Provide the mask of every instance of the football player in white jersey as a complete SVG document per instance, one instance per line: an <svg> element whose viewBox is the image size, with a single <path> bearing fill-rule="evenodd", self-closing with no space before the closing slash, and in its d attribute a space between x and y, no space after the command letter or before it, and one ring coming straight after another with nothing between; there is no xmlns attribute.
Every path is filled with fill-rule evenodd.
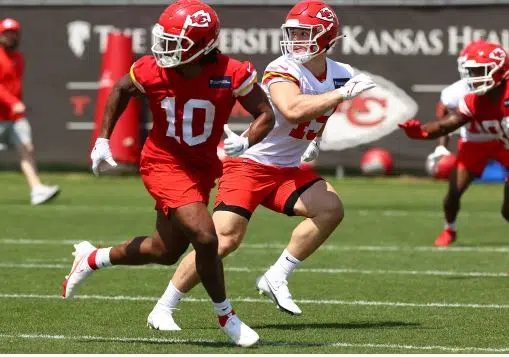
<svg viewBox="0 0 509 357"><path fill-rule="evenodd" d="M299 168L302 159L309 160L317 158L321 132L328 118L340 103L376 86L368 76L361 74L354 76L351 66L326 58L326 51L332 47L340 37L338 19L332 8L322 1L306 0L300 2L291 9L282 28L284 38L281 44L283 55L268 65L263 77L262 86L269 98L276 115L276 124L266 138L259 143L239 152L237 158L226 159L223 165L223 175L220 179L213 217L219 241L219 256L224 257L238 248L246 232L250 217L258 205L262 205L276 212L291 216L295 215L305 217L293 231L288 246L270 268L256 280L256 288L271 298L280 310L295 315L301 314L301 310L294 302L287 286L288 276L327 239L344 218L343 204L332 186L314 172ZM162 330L180 330L171 315L183 295L199 283L194 250L182 260L167 288L147 319L150 327ZM239 136L225 128L228 137L225 141L225 147Z"/></svg>
<svg viewBox="0 0 509 357"><path fill-rule="evenodd" d="M449 179L449 188L443 202L443 208L445 220L445 227L435 240L434 244L439 247L448 246L455 242L457 237L456 228L456 219L460 209L460 199L472 181L481 176L484 169L489 160L494 158L492 147L496 146L498 141L498 135L484 132L477 129L477 125L471 124L460 127L460 138L458 142L456 168ZM436 115L438 120L445 118L451 111L457 110L460 100L471 91L466 79L462 78L441 91L440 101L437 105ZM445 135L439 139L439 144L428 157L438 157L450 154L448 148L449 136ZM463 49L458 58L458 71L462 71L462 62L469 51L474 51L476 46L482 45L486 41L478 40L470 43Z"/></svg>

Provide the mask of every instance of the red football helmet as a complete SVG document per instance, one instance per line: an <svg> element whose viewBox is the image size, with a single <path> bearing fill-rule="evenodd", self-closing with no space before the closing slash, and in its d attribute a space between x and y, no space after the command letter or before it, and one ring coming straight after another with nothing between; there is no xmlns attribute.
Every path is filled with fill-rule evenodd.
<svg viewBox="0 0 509 357"><path fill-rule="evenodd" d="M10 18L7 18L0 21L0 33L10 30L15 31L19 31L21 28L19 22L14 19Z"/></svg>
<svg viewBox="0 0 509 357"><path fill-rule="evenodd" d="M484 41L476 41L464 48L458 60L458 67L461 77L465 79L471 90L471 92L482 95L492 88L498 86L501 82L509 77L509 60L507 52L498 44Z"/></svg>
<svg viewBox="0 0 509 357"><path fill-rule="evenodd" d="M331 7L322 1L314 0L303 0L297 4L291 9L286 18L286 22L282 25L283 39L280 43L282 53L296 62L301 64L307 62L316 56L326 51L334 46L337 40L343 36L339 34L339 24L337 16Z"/></svg>
<svg viewBox="0 0 509 357"><path fill-rule="evenodd" d="M159 66L165 68L175 67L179 65L191 62L208 53L212 50L217 47L217 43L220 26L218 17L215 11L208 5L197 0L179 0L167 7L160 17L158 22L152 30L153 42L151 50Z"/></svg>

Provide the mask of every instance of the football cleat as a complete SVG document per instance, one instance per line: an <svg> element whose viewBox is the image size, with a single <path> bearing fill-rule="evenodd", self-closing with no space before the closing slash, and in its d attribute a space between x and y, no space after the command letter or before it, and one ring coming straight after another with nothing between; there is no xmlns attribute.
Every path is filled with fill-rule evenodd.
<svg viewBox="0 0 509 357"><path fill-rule="evenodd" d="M279 309L284 312L288 313L292 315L300 315L302 312L300 308L296 305L292 298L292 296L287 286L287 280L282 280L278 281L272 280L265 274L257 278L256 283L256 288L260 295L264 294L271 299L272 299Z"/></svg>
<svg viewBox="0 0 509 357"><path fill-rule="evenodd" d="M60 192L59 186L53 186L39 185L36 189L32 190L31 195L31 205L35 206L49 202L53 199L57 197Z"/></svg>
<svg viewBox="0 0 509 357"><path fill-rule="evenodd" d="M75 257L70 273L66 276L64 281L62 285L63 291L62 298L67 299L71 298L74 296L76 288L94 271L90 266L88 262L88 258L92 252L94 252L97 248L87 241L84 241L74 245L75 251L72 253Z"/></svg>
<svg viewBox="0 0 509 357"><path fill-rule="evenodd" d="M234 310L232 310L229 314L222 316L218 316L219 323L223 332L237 345L243 347L249 347L255 344L259 339L259 335L253 330L239 319Z"/></svg>
<svg viewBox="0 0 509 357"><path fill-rule="evenodd" d="M172 315L174 309L167 308L160 306L156 305L149 315L147 319L147 326L152 329L163 331L180 331L181 329L175 322Z"/></svg>
<svg viewBox="0 0 509 357"><path fill-rule="evenodd" d="M454 231L450 229L446 228L442 232L436 239L434 243L436 247L444 247L448 246L452 244L456 241L457 237L457 233Z"/></svg>

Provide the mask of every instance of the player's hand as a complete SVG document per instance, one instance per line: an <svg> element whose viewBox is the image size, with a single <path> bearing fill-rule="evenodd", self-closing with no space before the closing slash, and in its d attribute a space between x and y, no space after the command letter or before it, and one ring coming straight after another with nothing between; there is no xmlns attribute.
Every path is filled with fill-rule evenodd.
<svg viewBox="0 0 509 357"><path fill-rule="evenodd" d="M429 136L429 133L421 129L421 124L418 120L414 119L410 119L401 124L398 124L399 127L404 130L406 135L410 138L415 139L424 139Z"/></svg>
<svg viewBox="0 0 509 357"><path fill-rule="evenodd" d="M18 102L13 105L12 104L11 110L12 114L21 114L25 113L26 108L24 104L22 102Z"/></svg>
<svg viewBox="0 0 509 357"><path fill-rule="evenodd" d="M451 154L451 153L445 146L441 145L438 145L433 152L427 156L427 160L431 160L442 156L446 156Z"/></svg>
<svg viewBox="0 0 509 357"><path fill-rule="evenodd" d="M240 136L235 133L229 128L226 123L224 126L224 131L228 137L224 141L224 150L226 154L231 157L237 157L244 153L249 147L249 142L247 137Z"/></svg>
<svg viewBox="0 0 509 357"><path fill-rule="evenodd" d="M92 169L93 173L97 176L102 172L106 171L109 168L118 166L117 165L113 158L111 150L109 144L109 140L104 138L98 138L96 141L93 149L90 156L92 161Z"/></svg>
<svg viewBox="0 0 509 357"><path fill-rule="evenodd" d="M364 74L358 74L345 83L345 85L337 90L339 91L343 98L343 100L349 100L357 96L363 92L370 89L375 87L376 85L370 77Z"/></svg>
<svg viewBox="0 0 509 357"><path fill-rule="evenodd" d="M308 162L310 162L317 159L319 155L319 147L321 140L318 136L315 140L311 141L311 142L304 153L301 157L301 161Z"/></svg>

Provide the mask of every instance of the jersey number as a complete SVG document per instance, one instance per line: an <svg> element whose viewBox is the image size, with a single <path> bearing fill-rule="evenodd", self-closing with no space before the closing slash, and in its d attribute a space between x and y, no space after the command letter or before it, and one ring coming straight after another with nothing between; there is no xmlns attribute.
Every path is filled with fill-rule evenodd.
<svg viewBox="0 0 509 357"><path fill-rule="evenodd" d="M161 102L161 107L166 111L166 118L169 124L166 135L175 139L181 144L182 139L188 146L194 146L203 143L208 139L212 132L213 122L215 115L215 108L214 104L207 100L197 99L190 99L184 104L182 122L182 128L180 137L176 135L176 120L175 97L166 97ZM201 109L205 111L204 130L200 135L193 136L193 125L192 125L195 109Z"/></svg>
<svg viewBox="0 0 509 357"><path fill-rule="evenodd" d="M318 123L322 124L322 125L318 131L316 131L309 129L308 128L312 121L301 123L295 128L294 128L290 131L289 135L297 139L302 139L306 138L306 140L311 140L315 139L318 133L323 127L326 123L329 116L321 116L314 120Z"/></svg>
<svg viewBox="0 0 509 357"><path fill-rule="evenodd" d="M483 131L487 133L494 134L498 135L499 139L503 142L506 147L509 148L509 117L505 117L500 121L496 120L482 121L481 123Z"/></svg>

